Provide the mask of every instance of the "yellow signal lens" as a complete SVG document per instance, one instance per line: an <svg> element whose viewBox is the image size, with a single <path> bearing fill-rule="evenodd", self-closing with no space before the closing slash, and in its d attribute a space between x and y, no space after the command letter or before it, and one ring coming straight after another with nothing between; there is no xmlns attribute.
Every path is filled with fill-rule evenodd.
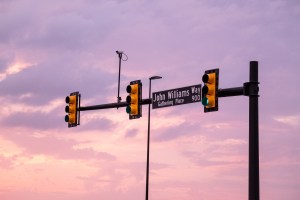
<svg viewBox="0 0 300 200"><path fill-rule="evenodd" d="M133 104L137 104L138 102L138 96L135 94L131 95L130 94L130 99L131 99L130 103Z"/></svg>
<svg viewBox="0 0 300 200"><path fill-rule="evenodd" d="M70 104L69 109L69 113L75 113L76 111L76 105L74 104Z"/></svg>
<svg viewBox="0 0 300 200"><path fill-rule="evenodd" d="M208 105L206 105L206 109L207 108L215 107L215 96L211 95L208 95L206 96Z"/></svg>
<svg viewBox="0 0 300 200"><path fill-rule="evenodd" d="M133 84L135 85L131 85L131 94L137 94L138 92L138 84Z"/></svg>
<svg viewBox="0 0 300 200"><path fill-rule="evenodd" d="M131 108L130 113L132 115L137 115L138 113L138 105L137 104L133 104L129 107Z"/></svg>
<svg viewBox="0 0 300 200"><path fill-rule="evenodd" d="M70 117L68 119L70 120L68 122L71 124L75 123L77 121L75 120L76 118L75 114L76 115L75 113L72 113L68 115Z"/></svg>

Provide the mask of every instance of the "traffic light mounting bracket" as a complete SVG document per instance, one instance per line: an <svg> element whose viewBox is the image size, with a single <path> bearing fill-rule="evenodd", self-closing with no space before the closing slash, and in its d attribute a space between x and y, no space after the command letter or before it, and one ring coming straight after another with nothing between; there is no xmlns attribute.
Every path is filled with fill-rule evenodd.
<svg viewBox="0 0 300 200"><path fill-rule="evenodd" d="M259 91L259 85L258 87L259 82L253 81L249 81L251 82L247 82L243 84L243 90L244 88L243 92L245 96L255 96L259 97L258 93Z"/></svg>

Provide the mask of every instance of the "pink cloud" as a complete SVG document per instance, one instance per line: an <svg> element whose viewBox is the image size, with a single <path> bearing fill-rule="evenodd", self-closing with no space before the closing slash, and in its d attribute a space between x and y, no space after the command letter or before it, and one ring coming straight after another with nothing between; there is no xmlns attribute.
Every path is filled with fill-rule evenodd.
<svg viewBox="0 0 300 200"><path fill-rule="evenodd" d="M143 106L143 117L138 120L130 120L123 109L82 113L82 122L78 128L67 129L64 120L64 97L75 90L82 93L82 105L86 105L116 102L118 62L115 50L123 50L129 57L128 61L122 63L121 94L123 101L126 96L125 87L132 80L141 79L143 83L143 98L148 96L149 76L162 75L163 79L153 82L152 92L200 83L204 70L220 67L220 88L239 87L249 80L249 60L259 60L260 99L260 127L261 199L281 200L285 198L293 200L299 199L299 108L298 103L299 69L299 4L295 1L195 1L107 1L42 1L25 0L20 2L14 1L1 1L0 6L0 104L0 127L0 199L13 200L22 198L31 199L91 200L96 199L144 199L147 122L147 106ZM221 199L247 199L248 182L248 97L220 98L219 112L205 114L200 103L156 110L152 110L150 194L151 199Z"/></svg>

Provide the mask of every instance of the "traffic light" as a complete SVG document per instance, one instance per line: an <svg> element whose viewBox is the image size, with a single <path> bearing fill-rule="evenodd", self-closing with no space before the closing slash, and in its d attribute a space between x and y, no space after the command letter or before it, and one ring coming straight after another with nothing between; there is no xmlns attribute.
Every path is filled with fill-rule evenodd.
<svg viewBox="0 0 300 200"><path fill-rule="evenodd" d="M65 100L66 103L68 104L70 104L65 107L65 112L68 113L65 117L65 122L69 123L68 124L68 127L74 127L78 125L79 125L80 119L80 113L79 109L80 101L80 96L79 92L74 92L69 95L71 96L67 96Z"/></svg>
<svg viewBox="0 0 300 200"><path fill-rule="evenodd" d="M204 85L202 89L202 103L204 107L204 112L218 111L218 95L219 75L219 69L211 69L213 70L209 70L205 71L205 73L202 78L202 80L204 83Z"/></svg>
<svg viewBox="0 0 300 200"><path fill-rule="evenodd" d="M140 80L130 82L130 85L127 86L126 90L129 94L126 99L126 101L128 104L126 108L126 111L129 115L129 119L136 119L141 117L142 115L142 104L141 106L142 100L142 84Z"/></svg>

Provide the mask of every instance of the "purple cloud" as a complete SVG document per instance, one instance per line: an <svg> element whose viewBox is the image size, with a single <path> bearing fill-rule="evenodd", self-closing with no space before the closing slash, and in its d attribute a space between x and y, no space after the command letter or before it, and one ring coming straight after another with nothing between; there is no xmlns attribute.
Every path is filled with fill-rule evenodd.
<svg viewBox="0 0 300 200"><path fill-rule="evenodd" d="M118 199L121 193L124 199L144 198L144 167L128 165L123 172L122 162L110 153L98 151L89 146L83 149L74 148L83 143L74 139L78 134L100 130L114 133L102 143L108 145L115 142L120 145L120 134L129 148L137 147L142 139L140 132L144 129L146 114L140 120L125 124L119 120L119 116L114 116L117 120L102 117L83 122L77 129L67 129L63 120L65 113L62 104L47 112L41 111L22 112L10 108L21 105L25 108L44 107L58 99L64 100L65 96L74 91L81 91L83 105L116 102L118 62L115 50L123 50L130 59L122 64L121 87L122 100L126 98L125 87L130 81L140 79L143 83L143 98L147 97L149 77L153 75L160 75L164 78L153 82L152 91L158 91L201 83L201 77L204 71L216 67L220 67L220 88L239 87L249 80L249 60L259 60L260 102L261 192L262 198L278 200L284 198L295 200L299 198L299 174L296 169L299 168L299 120L300 112L298 104L299 94L299 36L300 32L299 19L299 1L242 1L230 0L225 2L192 0L186 1L111 1L107 2L90 0L84 1L42 1L24 0L22 1L0 1L0 102L2 103L0 124L3 130L1 136L22 148L28 156L42 154L59 159L101 160L114 162L124 175L119 190L112 186L98 191L97 181L103 179L80 175L78 189L82 182L95 182L95 190L78 194L71 194L67 192L30 192L27 186L22 189L9 186L0 189L0 198L12 200L24 197L31 199L100 199ZM179 179L170 181L153 182L152 195L159 199L218 199L220 194L226 199L246 199L247 188L240 187L241 182L246 185L246 179L240 180L240 175L245 168L240 169L240 157L234 158L230 155L243 156L247 154L248 128L248 97L221 98L218 112L204 114L202 104L196 104L153 111L152 119L174 119L153 128L152 140L155 145L167 145L184 161L177 166L190 165L197 168L203 166L221 172L220 166L229 170L235 164L237 172L222 178L183 181ZM205 150L205 154L195 147L196 143L188 145L179 142L199 136L206 137L209 148ZM229 145L225 149L214 141L240 140L247 142L241 146ZM20 62L31 63L26 68L6 74L13 64ZM0 166L7 168L12 166L13 160L6 157L0 157ZM111 164L102 167L115 178L119 175ZM53 131L68 135L69 139L54 136ZM39 132L44 131L41 137L35 137L33 133ZM141 147L131 151L138 154ZM172 169L165 160L168 169ZM138 160L142 158L131 156ZM132 182L125 182L126 178Z"/></svg>
<svg viewBox="0 0 300 200"><path fill-rule="evenodd" d="M8 135L4 135L5 138L15 143L21 148L23 148L26 154L41 154L58 158L63 159L72 159L87 160L92 159L115 160L115 156L105 152L99 152L94 150L90 148L78 149L73 148L80 143L74 140L70 139L60 139L52 135L48 135L44 134L39 137L34 136L34 134L27 134L13 133L13 132Z"/></svg>

